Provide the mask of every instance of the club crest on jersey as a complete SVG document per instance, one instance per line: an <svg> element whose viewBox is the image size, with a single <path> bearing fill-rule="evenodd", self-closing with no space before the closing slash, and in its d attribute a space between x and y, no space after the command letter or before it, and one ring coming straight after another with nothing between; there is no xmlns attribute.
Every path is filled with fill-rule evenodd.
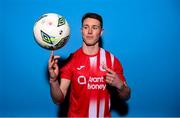
<svg viewBox="0 0 180 118"><path fill-rule="evenodd" d="M101 64L99 67L100 70L102 71L106 71L105 68L105 64Z"/></svg>

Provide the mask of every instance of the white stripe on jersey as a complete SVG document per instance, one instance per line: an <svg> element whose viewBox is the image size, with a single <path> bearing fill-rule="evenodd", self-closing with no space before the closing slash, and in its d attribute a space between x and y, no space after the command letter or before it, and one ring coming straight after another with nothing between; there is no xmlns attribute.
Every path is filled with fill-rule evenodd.
<svg viewBox="0 0 180 118"><path fill-rule="evenodd" d="M97 104L97 100L90 100L89 105L89 117L97 117L97 109L98 111L97 107L98 108ZM101 67L103 66L107 67L107 65L106 52L102 47L100 50L100 70L103 71L107 71ZM98 117L104 117L105 107L105 99L101 99L99 105L99 112ZM90 67L92 68L96 68L97 66L97 56L93 57L88 58L90 59ZM110 53L111 62L112 66L110 67L114 68L114 55ZM109 100L108 106L110 110L111 102L110 97L108 97L108 102Z"/></svg>
<svg viewBox="0 0 180 118"><path fill-rule="evenodd" d="M89 116L90 118L94 118L97 117L97 100L90 100L89 107Z"/></svg>
<svg viewBox="0 0 180 118"><path fill-rule="evenodd" d="M100 69L101 71L105 71L106 70L102 68L103 66L107 67L106 58L106 54L105 50L101 48L100 51Z"/></svg>
<svg viewBox="0 0 180 118"><path fill-rule="evenodd" d="M96 68L97 64L97 56L93 57L90 57L90 67L92 68Z"/></svg>
<svg viewBox="0 0 180 118"><path fill-rule="evenodd" d="M101 99L100 101L99 110L99 117L104 117L105 107L105 99Z"/></svg>
<svg viewBox="0 0 180 118"><path fill-rule="evenodd" d="M114 68L114 55L110 53L111 60L112 68Z"/></svg>

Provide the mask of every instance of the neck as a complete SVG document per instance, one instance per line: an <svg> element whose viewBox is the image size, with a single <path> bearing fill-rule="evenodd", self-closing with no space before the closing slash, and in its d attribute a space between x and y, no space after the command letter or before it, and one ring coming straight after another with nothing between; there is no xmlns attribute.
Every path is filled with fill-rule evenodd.
<svg viewBox="0 0 180 118"><path fill-rule="evenodd" d="M84 42L82 48L82 49L85 54L90 55L94 55L98 53L100 47L99 47L98 43L92 46L87 46Z"/></svg>

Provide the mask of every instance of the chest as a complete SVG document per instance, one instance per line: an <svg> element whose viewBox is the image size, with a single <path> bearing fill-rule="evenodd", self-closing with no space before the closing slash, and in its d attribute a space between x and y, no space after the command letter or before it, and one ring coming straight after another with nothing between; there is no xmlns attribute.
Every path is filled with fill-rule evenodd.
<svg viewBox="0 0 180 118"><path fill-rule="evenodd" d="M103 68L102 66L104 65L106 66L110 66L107 62L109 61L103 61L97 56L94 57L85 57L81 58L75 62L74 63L72 70L73 72L73 76L72 81L71 81L76 89L78 88L79 91L83 89L90 90L105 90L106 86L105 78L106 72Z"/></svg>

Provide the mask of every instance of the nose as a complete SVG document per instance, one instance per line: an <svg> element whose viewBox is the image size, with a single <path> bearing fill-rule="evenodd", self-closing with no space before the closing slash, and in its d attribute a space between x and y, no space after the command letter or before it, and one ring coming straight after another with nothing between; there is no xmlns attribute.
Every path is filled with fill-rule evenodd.
<svg viewBox="0 0 180 118"><path fill-rule="evenodd" d="M88 30L88 34L92 34L92 28L89 28Z"/></svg>

